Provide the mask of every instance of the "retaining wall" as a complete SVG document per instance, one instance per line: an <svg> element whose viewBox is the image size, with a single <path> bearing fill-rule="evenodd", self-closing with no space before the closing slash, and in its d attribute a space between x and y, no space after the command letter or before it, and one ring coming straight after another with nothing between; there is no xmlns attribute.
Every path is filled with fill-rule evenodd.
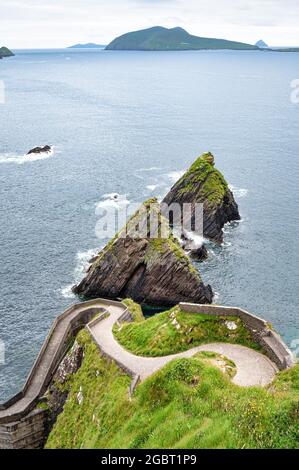
<svg viewBox="0 0 299 470"><path fill-rule="evenodd" d="M123 306L120 302L111 301L103 299L95 299L95 300L73 305L62 314L55 319L44 343L27 379L23 388L19 393L4 403L0 404L0 449L42 447L45 433L45 430L41 432L42 427L44 430L44 420L45 412L41 410L34 410L39 400L46 391L61 361L65 355L72 341L75 337L79 330L92 320L97 313L105 311L102 305L112 306L110 305ZM101 307L94 306L100 303Z"/></svg>
<svg viewBox="0 0 299 470"><path fill-rule="evenodd" d="M232 307L212 305L203 305L188 303L180 303L180 308L184 311L192 313L198 313L210 315L224 316L232 316L239 317L246 325L251 332L255 340L264 350L267 355L277 366L281 370L294 366L294 359L292 354L279 335L271 329L269 324L265 320L254 315L242 309L236 307Z"/></svg>

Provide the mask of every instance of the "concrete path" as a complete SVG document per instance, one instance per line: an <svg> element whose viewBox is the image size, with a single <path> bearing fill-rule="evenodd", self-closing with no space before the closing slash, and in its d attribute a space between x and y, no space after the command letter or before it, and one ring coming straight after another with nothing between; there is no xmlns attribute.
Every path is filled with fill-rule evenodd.
<svg viewBox="0 0 299 470"><path fill-rule="evenodd" d="M47 386L55 367L55 357L60 344L64 342L64 336L69 322L75 319L87 310L94 309L101 311L106 310L110 315L100 322L94 321L90 322L88 326L92 335L102 351L132 371L143 380L176 358L191 357L199 351L210 351L222 354L235 363L237 370L233 382L241 386L265 386L272 381L277 371L277 367L265 356L257 352L242 346L219 343L203 345L178 354L163 357L147 358L134 355L123 348L115 339L112 332L113 326L126 309L121 303L96 300L72 306L57 319L42 348L39 356L28 378L24 390L19 395L13 398L12 403L0 411L0 423L9 422L24 416L31 411Z"/></svg>
<svg viewBox="0 0 299 470"><path fill-rule="evenodd" d="M121 308L113 306L108 307L104 306L110 315L102 321L89 324L90 332L102 351L139 375L142 381L164 366L173 359L191 357L198 352L203 351L215 352L223 355L234 362L237 368L237 372L233 379L234 383L243 387L256 386L265 386L271 383L278 369L267 357L256 351L239 345L235 345L224 343L215 343L202 345L181 353L169 356L149 358L134 355L123 348L115 339L112 330L115 323L123 312Z"/></svg>

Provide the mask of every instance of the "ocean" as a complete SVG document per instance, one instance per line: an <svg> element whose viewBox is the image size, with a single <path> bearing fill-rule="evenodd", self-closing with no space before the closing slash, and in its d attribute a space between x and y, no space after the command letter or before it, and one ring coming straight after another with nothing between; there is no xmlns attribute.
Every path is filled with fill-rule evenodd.
<svg viewBox="0 0 299 470"><path fill-rule="evenodd" d="M126 52L66 49L18 51L15 57L0 61L0 82L5 93L0 102L0 184L1 196L0 219L0 347L5 348L5 361L0 367L0 402L6 400L20 389L55 317L76 300L70 287L83 277L87 261L106 243L96 237L97 207L111 204L111 194L119 193L119 203L141 202L152 196L163 197L183 171L203 152L210 151L215 155L216 165L224 174L232 188L239 205L242 221L225 227L225 240L223 246L208 245L210 255L208 261L197 265L205 283L210 283L215 291L215 303L239 306L267 319L292 348L299 347L298 229L299 225L299 160L299 105L291 102L291 81L299 77L299 53L217 51L163 52ZM53 151L50 155L24 157L31 147L53 145Z"/></svg>

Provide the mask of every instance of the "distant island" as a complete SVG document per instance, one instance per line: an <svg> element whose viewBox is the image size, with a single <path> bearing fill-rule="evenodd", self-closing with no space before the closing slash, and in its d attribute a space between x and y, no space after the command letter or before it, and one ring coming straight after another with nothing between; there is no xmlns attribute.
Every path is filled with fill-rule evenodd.
<svg viewBox="0 0 299 470"><path fill-rule="evenodd" d="M263 40L259 40L255 45L260 48L263 49L268 49L269 47Z"/></svg>
<svg viewBox="0 0 299 470"><path fill-rule="evenodd" d="M70 46L67 48L76 49L91 49L102 48L102 49L106 47L105 45L100 45L93 43L88 43L84 44L78 44Z"/></svg>
<svg viewBox="0 0 299 470"><path fill-rule="evenodd" d="M221 50L225 49L232 50L261 50L258 46L251 45L249 44L221 39L199 37L191 35L182 28L178 27L170 29L158 26L147 29L127 33L113 40L106 48L106 50L131 50L154 51L198 50Z"/></svg>
<svg viewBox="0 0 299 470"><path fill-rule="evenodd" d="M0 50L0 59L7 57L11 57L14 56L14 53L6 47L1 47Z"/></svg>

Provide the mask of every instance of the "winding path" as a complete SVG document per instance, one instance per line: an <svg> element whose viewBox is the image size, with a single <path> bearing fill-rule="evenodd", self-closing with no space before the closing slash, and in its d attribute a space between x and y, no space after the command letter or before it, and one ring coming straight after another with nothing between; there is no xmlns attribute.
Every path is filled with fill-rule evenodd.
<svg viewBox="0 0 299 470"><path fill-rule="evenodd" d="M278 369L267 357L255 351L242 346L222 343L205 344L181 353L169 356L148 358L134 355L123 348L114 338L112 330L115 323L127 310L121 303L99 299L84 303L73 305L55 320L22 391L6 403L0 405L0 424L19 420L28 414L34 407L47 388L61 357L61 348L65 343L69 326L73 322L78 322L81 318L81 328L84 317L88 329L102 352L114 360L126 370L130 371L135 378L139 377L141 381L145 379L174 359L178 358L191 357L199 351L210 351L224 355L235 363L237 372L233 379L234 383L241 386L265 386L272 381ZM95 320L89 321L97 312L105 312L106 317L101 316Z"/></svg>
<svg viewBox="0 0 299 470"><path fill-rule="evenodd" d="M103 352L122 364L127 368L135 372L135 374L140 376L141 382L174 359L191 357L198 352L207 351L222 354L235 363L237 372L233 379L234 383L243 387L256 386L265 386L272 382L275 375L278 370L276 366L269 358L258 352L243 346L224 343L214 343L202 345L177 354L161 357L153 357L153 358L137 356L127 351L118 343L114 337L112 329L114 324L123 313L123 308L115 306L105 306L105 309L109 312L109 316L99 321L93 321L88 326L89 330L97 344Z"/></svg>

